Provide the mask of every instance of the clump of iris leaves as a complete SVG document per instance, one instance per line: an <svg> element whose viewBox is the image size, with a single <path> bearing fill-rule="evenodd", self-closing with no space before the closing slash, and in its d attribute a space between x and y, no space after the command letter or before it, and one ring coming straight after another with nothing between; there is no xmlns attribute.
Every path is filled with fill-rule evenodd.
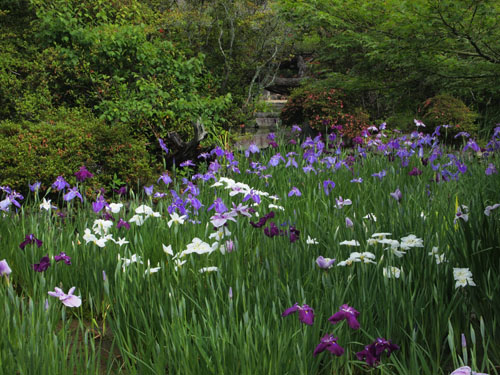
<svg viewBox="0 0 500 375"><path fill-rule="evenodd" d="M122 189L89 201L84 195L86 178L92 178L92 171L78 170L82 181L75 187L64 186L62 176L51 190L60 188L59 199L48 202L47 187L32 185L33 192L24 197L7 187L2 187L0 219L0 257L3 261L0 282L1 314L0 363L4 373L37 374L393 374L447 375L458 366L469 366L474 371L498 374L500 361L500 209L499 170L500 127L482 147L464 133L461 148L451 149L440 143L440 133L399 135L375 129L353 147L346 148L335 135L304 139L296 126L291 141L271 136L267 149L225 150L217 148L171 173L166 171L152 187ZM358 313L355 330L344 320L328 318L345 312L343 305ZM378 340L391 350L369 361L365 354ZM410 238L419 246L402 248L401 238ZM372 240L375 233L384 233L385 242ZM285 316L298 310L300 319ZM464 268L462 283L455 277Z"/></svg>

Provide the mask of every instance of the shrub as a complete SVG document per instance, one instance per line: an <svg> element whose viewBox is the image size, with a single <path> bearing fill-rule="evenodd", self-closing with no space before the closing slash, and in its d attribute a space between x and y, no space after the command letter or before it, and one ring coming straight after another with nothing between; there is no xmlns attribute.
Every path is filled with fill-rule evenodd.
<svg viewBox="0 0 500 375"><path fill-rule="evenodd" d="M83 164L94 174L94 178L88 182L94 187L111 185L114 174L128 184L151 182L156 166L151 163L146 148L146 142L133 137L125 126L118 124L109 126L85 113L75 111L61 110L56 120L35 123L25 122L18 123L7 121L0 123L0 166L1 174L0 185L8 185L20 191L26 191L29 182L41 181L43 187L49 187L58 175L63 175L71 185L76 184L75 173Z"/></svg>
<svg viewBox="0 0 500 375"><path fill-rule="evenodd" d="M329 89L309 87L304 87L293 91L281 113L281 118L284 124L290 126L294 124L307 124L316 130L324 132L335 126L341 126L341 134L349 138L353 138L360 135L363 130L369 126L369 116L359 108L347 112L344 104L345 96L341 90L331 88Z"/></svg>
<svg viewBox="0 0 500 375"><path fill-rule="evenodd" d="M463 101L447 94L441 94L426 100L419 111L422 120L426 125L426 132L432 132L438 125L448 125L450 126L445 133L442 129L441 134L447 133L450 137L462 131L466 131L472 135L477 133L478 125L474 122L479 115L469 109Z"/></svg>

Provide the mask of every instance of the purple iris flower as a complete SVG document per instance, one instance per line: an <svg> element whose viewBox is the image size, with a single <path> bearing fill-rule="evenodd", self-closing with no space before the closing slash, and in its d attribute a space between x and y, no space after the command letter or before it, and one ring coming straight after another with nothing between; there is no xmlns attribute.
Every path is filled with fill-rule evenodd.
<svg viewBox="0 0 500 375"><path fill-rule="evenodd" d="M78 190L78 188L79 187L75 186L69 190L63 197L63 200L68 201L70 201L76 197L80 198L81 202L83 202L83 199L81 195Z"/></svg>
<svg viewBox="0 0 500 375"><path fill-rule="evenodd" d="M308 173L312 171L316 174L317 174L317 171L311 166L313 165L310 165L306 166L302 168L304 172L304 173Z"/></svg>
<svg viewBox="0 0 500 375"><path fill-rule="evenodd" d="M186 167L195 166L195 165L192 160L187 160L183 162L180 165L180 167Z"/></svg>
<svg viewBox="0 0 500 375"><path fill-rule="evenodd" d="M298 311L299 315L299 320L303 323L309 325L313 325L314 319L314 311L311 307L306 304L302 305L304 306L299 306L297 302L293 306L287 309L282 313L282 317L288 316L289 315Z"/></svg>
<svg viewBox="0 0 500 375"><path fill-rule="evenodd" d="M292 167L298 168L298 165L294 157L290 157L289 156L288 161L285 167L288 168L290 166L294 166Z"/></svg>
<svg viewBox="0 0 500 375"><path fill-rule="evenodd" d="M496 174L498 173L496 168L494 164L493 163L489 163L487 169L486 167L485 174L488 175Z"/></svg>
<svg viewBox="0 0 500 375"><path fill-rule="evenodd" d="M106 201L102 195L99 195L96 201L92 203L92 208L95 213L97 213L101 211L105 206L109 206L108 205Z"/></svg>
<svg viewBox="0 0 500 375"><path fill-rule="evenodd" d="M158 141L160 146L163 151L167 154L169 153L169 149L167 148L165 143L164 142L161 138L158 138Z"/></svg>
<svg viewBox="0 0 500 375"><path fill-rule="evenodd" d="M313 353L313 356L317 356L317 355L325 350L329 351L333 354L337 356L340 356L344 354L344 350L337 342L338 338L333 336L333 334L327 334L321 338L319 343L315 349Z"/></svg>
<svg viewBox="0 0 500 375"><path fill-rule="evenodd" d="M54 258L56 262L63 261L68 265L71 265L71 258L64 252L60 252L60 254L59 255L55 255Z"/></svg>
<svg viewBox="0 0 500 375"><path fill-rule="evenodd" d="M363 360L370 366L376 366L380 361L381 356L385 351L388 358L392 352L400 349L398 345L394 344L389 340L382 338L377 338L372 344L365 346L364 350L356 353L357 358L361 361Z"/></svg>
<svg viewBox="0 0 500 375"><path fill-rule="evenodd" d="M267 135L267 139L270 141L274 141L275 139L275 133L272 132Z"/></svg>
<svg viewBox="0 0 500 375"><path fill-rule="evenodd" d="M35 182L35 183L31 185L30 183L29 186L30 191L34 192L38 190L39 190L40 186L41 186L41 182Z"/></svg>
<svg viewBox="0 0 500 375"><path fill-rule="evenodd" d="M386 170L382 170L381 172L375 173L370 176L374 177L378 177L381 181L382 179L382 178L386 176Z"/></svg>
<svg viewBox="0 0 500 375"><path fill-rule="evenodd" d="M144 190L147 196L151 196L153 194L154 186L155 185L150 185L149 187L145 186L144 185Z"/></svg>
<svg viewBox="0 0 500 375"><path fill-rule="evenodd" d="M464 147L462 151L466 151L469 148L476 152L480 152L480 148L477 143L473 139L469 139L467 143Z"/></svg>
<svg viewBox="0 0 500 375"><path fill-rule="evenodd" d="M332 267L336 260L337 259L324 258L323 256L319 256L316 260L317 265L322 269L328 269Z"/></svg>
<svg viewBox="0 0 500 375"><path fill-rule="evenodd" d="M42 257L39 263L37 264L33 264L32 267L36 272L44 272L50 265L50 260L47 253L47 255L43 257Z"/></svg>
<svg viewBox="0 0 500 375"><path fill-rule="evenodd" d="M264 232L266 236L271 237L277 236L282 234L282 233L279 229L274 222L271 222L269 227L264 228Z"/></svg>
<svg viewBox="0 0 500 375"><path fill-rule="evenodd" d="M208 207L207 211L209 211L215 208L215 212L220 213L218 214L226 212L228 210L221 198L216 198L214 202L211 206Z"/></svg>
<svg viewBox="0 0 500 375"><path fill-rule="evenodd" d="M291 243L292 243L298 240L300 235L300 231L295 228L294 226L290 226L289 231L289 238Z"/></svg>
<svg viewBox="0 0 500 375"><path fill-rule="evenodd" d="M414 168L408 173L411 176L417 176L422 174L423 172L416 167L412 167Z"/></svg>
<svg viewBox="0 0 500 375"><path fill-rule="evenodd" d="M212 155L214 154L218 157L224 156L224 154L225 154L223 149L218 146L216 147L215 148L211 150L210 154Z"/></svg>
<svg viewBox="0 0 500 375"><path fill-rule="evenodd" d="M272 218L274 218L275 214L274 211L270 211L269 213L260 218L258 222L256 223L252 221L250 221L250 224L255 228L260 228L265 225L268 220Z"/></svg>
<svg viewBox="0 0 500 375"><path fill-rule="evenodd" d="M260 204L261 200L259 195L252 190L254 189L251 189L249 193L243 198L243 202L246 202L247 200L252 199L255 203Z"/></svg>
<svg viewBox="0 0 500 375"><path fill-rule="evenodd" d="M341 306L339 311L333 315L328 319L333 325L344 319L346 319L349 326L353 329L359 329L360 325L357 319L359 312L352 307L345 304Z"/></svg>
<svg viewBox="0 0 500 375"><path fill-rule="evenodd" d="M323 183L323 188L326 195L329 195L330 191L334 188L335 188L335 182L334 182L330 180L325 180Z"/></svg>
<svg viewBox="0 0 500 375"><path fill-rule="evenodd" d="M56 181L52 184L52 188L58 191L59 191L71 186L65 181L65 180L62 176L58 176L56 179Z"/></svg>
<svg viewBox="0 0 500 375"><path fill-rule="evenodd" d="M346 227L349 228L353 227L354 223L353 224L352 220L348 217L345 218Z"/></svg>
<svg viewBox="0 0 500 375"><path fill-rule="evenodd" d="M120 218L117 224L117 228L120 229L118 228L124 227L128 230L130 230L130 224L121 218Z"/></svg>
<svg viewBox="0 0 500 375"><path fill-rule="evenodd" d="M275 167L279 164L280 160L284 162L285 162L285 160L281 155L280 153L276 153L278 154L273 155L270 160L268 164L271 166Z"/></svg>
<svg viewBox="0 0 500 375"><path fill-rule="evenodd" d="M297 187L292 187L292 188L288 194L288 197L290 197L294 195L298 197L300 197L302 195L300 191Z"/></svg>
<svg viewBox="0 0 500 375"><path fill-rule="evenodd" d="M24 250L25 246L29 244L36 243L37 247L39 248L42 246L43 242L35 237L34 234L29 234L25 236L25 240L24 241L20 243L19 247L23 250Z"/></svg>
<svg viewBox="0 0 500 375"><path fill-rule="evenodd" d="M78 181L81 182L85 181L85 179L94 177L93 176L93 174L88 171L86 167L82 165L79 170L79 171L76 172L75 175Z"/></svg>
<svg viewBox="0 0 500 375"><path fill-rule="evenodd" d="M399 188L398 187L395 191L390 193L390 194L396 201L400 202L400 201L402 198L402 194Z"/></svg>
<svg viewBox="0 0 500 375"><path fill-rule="evenodd" d="M330 133L328 138L330 142L334 142L336 140L337 136L333 131L332 133Z"/></svg>
<svg viewBox="0 0 500 375"><path fill-rule="evenodd" d="M463 137L468 138L470 137L470 134L467 132L463 131L461 132L460 132L456 135L454 137L455 139L459 137Z"/></svg>
<svg viewBox="0 0 500 375"><path fill-rule="evenodd" d="M274 141L270 141L269 144L272 148L277 148L279 147L278 144Z"/></svg>
<svg viewBox="0 0 500 375"><path fill-rule="evenodd" d="M165 172L158 178L157 183L161 180L166 185L168 185L173 182L173 181L169 175Z"/></svg>
<svg viewBox="0 0 500 375"><path fill-rule="evenodd" d="M6 260L4 259L0 261L0 276L4 276L2 275L8 276L10 275L12 271L9 266Z"/></svg>
<svg viewBox="0 0 500 375"><path fill-rule="evenodd" d="M291 133L292 131L292 133L297 132L301 132L302 130L298 125L294 124L295 125L292 125Z"/></svg>
<svg viewBox="0 0 500 375"><path fill-rule="evenodd" d="M121 196L121 195L125 195L127 192L127 187L125 186L120 187L119 189L115 190L116 193Z"/></svg>

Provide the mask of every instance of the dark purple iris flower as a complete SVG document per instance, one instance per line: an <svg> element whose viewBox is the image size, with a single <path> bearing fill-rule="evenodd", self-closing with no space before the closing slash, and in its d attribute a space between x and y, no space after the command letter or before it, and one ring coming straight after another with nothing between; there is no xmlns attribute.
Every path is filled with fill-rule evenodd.
<svg viewBox="0 0 500 375"><path fill-rule="evenodd" d="M277 148L279 147L278 144L274 141L270 141L269 144L272 148Z"/></svg>
<svg viewBox="0 0 500 375"><path fill-rule="evenodd" d="M274 222L271 222L269 227L264 228L264 232L266 236L271 237L277 236L282 234L282 230L281 232Z"/></svg>
<svg viewBox="0 0 500 375"><path fill-rule="evenodd" d="M297 141L293 139L292 139L287 143L294 145L298 144L297 143Z"/></svg>
<svg viewBox="0 0 500 375"><path fill-rule="evenodd" d="M41 258L40 263L32 265L33 270L37 272L44 272L50 265L50 260L47 253L47 255Z"/></svg>
<svg viewBox="0 0 500 375"><path fill-rule="evenodd" d="M275 133L272 132L267 135L267 139L270 141L274 141L275 139Z"/></svg>
<svg viewBox="0 0 500 375"><path fill-rule="evenodd" d="M260 218L258 222L256 223L252 221L250 221L250 224L255 228L260 228L264 226L268 220L274 218L275 214L274 211L270 211L269 213Z"/></svg>
<svg viewBox="0 0 500 375"><path fill-rule="evenodd" d="M334 182L330 180L325 180L323 183L323 188L326 195L329 195L330 191L335 187L335 182Z"/></svg>
<svg viewBox="0 0 500 375"><path fill-rule="evenodd" d="M370 366L376 366L380 361L381 355L386 352L388 358L392 352L400 349L398 345L394 344L389 340L382 338L377 338L372 344L365 346L364 350L356 353L358 360L363 361L363 360Z"/></svg>
<svg viewBox="0 0 500 375"><path fill-rule="evenodd" d="M29 186L30 191L34 192L38 190L39 190L40 186L41 186L41 182L35 182L35 183L31 185L30 183Z"/></svg>
<svg viewBox="0 0 500 375"><path fill-rule="evenodd" d="M300 197L302 195L300 191L297 187L292 187L292 188L288 194L288 197L290 197L294 195L298 197Z"/></svg>
<svg viewBox="0 0 500 375"><path fill-rule="evenodd" d="M56 262L63 261L68 265L71 265L71 258L64 252L60 252L60 254L59 255L55 255L54 258Z"/></svg>
<svg viewBox="0 0 500 375"><path fill-rule="evenodd" d="M127 192L127 187L125 186L120 187L119 189L115 190L116 193L121 196L121 195L125 195Z"/></svg>
<svg viewBox="0 0 500 375"><path fill-rule="evenodd" d="M58 191L59 191L71 186L65 181L65 180L62 176L58 176L56 179L56 181L52 184L52 188Z"/></svg>
<svg viewBox="0 0 500 375"><path fill-rule="evenodd" d="M408 174L411 176L417 176L422 174L423 172L419 169L417 167L413 167L413 168Z"/></svg>
<svg viewBox="0 0 500 375"><path fill-rule="evenodd" d="M68 201L70 201L76 197L80 198L81 202L83 202L83 199L81 195L78 190L78 188L79 187L75 186L69 190L63 197L63 200Z"/></svg>
<svg viewBox="0 0 500 375"><path fill-rule="evenodd" d="M122 227L127 228L125 229L130 230L130 224L126 221L121 218L120 218L117 224L117 227L118 229Z"/></svg>
<svg viewBox="0 0 500 375"><path fill-rule="evenodd" d="M326 350L330 351L333 355L340 356L344 354L344 350L337 342L338 338L333 336L332 334L327 334L321 338L319 343L315 349L313 353L313 356L317 356L317 355L325 350Z"/></svg>
<svg viewBox="0 0 500 375"><path fill-rule="evenodd" d="M298 240L300 235L300 231L295 228L294 226L290 226L289 231L289 238L291 243L292 243Z"/></svg>
<svg viewBox="0 0 500 375"><path fill-rule="evenodd" d="M75 174L76 177L79 182L83 182L84 181L88 178L92 178L93 176L93 174L88 171L86 167L82 165L79 170Z"/></svg>
<svg viewBox="0 0 500 375"><path fill-rule="evenodd" d="M36 243L37 247L39 248L42 246L43 242L35 237L34 234L29 234L25 236L25 240L24 241L20 243L19 247L23 250L24 250L25 246L29 244Z"/></svg>
<svg viewBox="0 0 500 375"><path fill-rule="evenodd" d="M313 325L314 319L314 311L311 307L306 304L302 305L304 306L299 306L296 302L293 306L287 309L282 313L282 317L288 316L289 315L298 311L299 315L299 320L303 323L309 325Z"/></svg>
<svg viewBox="0 0 500 375"><path fill-rule="evenodd" d="M345 304L341 306L339 311L333 315L328 319L333 325L339 322L344 319L346 319L349 326L353 329L359 329L360 325L357 319L359 312L352 307Z"/></svg>
<svg viewBox="0 0 500 375"><path fill-rule="evenodd" d="M162 150L167 154L169 153L169 149L167 148L165 143L164 142L161 138L158 138L159 144Z"/></svg>

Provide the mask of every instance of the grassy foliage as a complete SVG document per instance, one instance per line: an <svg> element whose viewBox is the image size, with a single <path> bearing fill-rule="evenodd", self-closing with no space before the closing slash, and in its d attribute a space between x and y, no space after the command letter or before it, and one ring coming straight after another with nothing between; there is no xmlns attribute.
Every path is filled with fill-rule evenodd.
<svg viewBox="0 0 500 375"><path fill-rule="evenodd" d="M80 373L169 374L173 373L310 374L405 374L444 375L465 362L476 370L498 375L500 269L498 239L500 235L499 209L493 210L486 217L484 208L498 202L499 173L484 174L489 165L500 166L497 152L478 154L469 150L449 156L451 149L427 145L423 137L391 139L386 152L340 149L334 158L325 151L338 149L316 139L301 146L281 146L245 157L241 154L214 150L220 168L211 180L196 179L196 186L179 178L171 185L155 184L155 192L175 190L170 196L154 199L137 193L121 200L124 206L116 213L108 234L130 242L120 245L109 239L103 248L82 236L104 212L96 214L88 201L78 207L71 202L55 202L67 216L62 220L55 210L39 210L40 194L30 195L17 213L13 207L0 218L0 234L4 256L13 271L8 279L2 275L0 291L7 313L0 316L9 333L0 340L0 357L9 372L30 373L31 362L38 363L38 373L61 373L75 365ZM231 232L209 253L180 255L195 237L212 244L214 209L207 211L217 197L228 207L242 203L248 194L259 194L261 201L251 218L239 215L225 227ZM401 347L374 370L354 356L376 337L385 337ZM389 232L385 237L400 241L411 233L422 240L422 247L407 248L402 258L384 243L370 240L375 232ZM336 264L348 258L353 251L369 251L375 255L374 263L353 262L350 266L321 269L314 262L319 255L337 259ZM359 311L360 330L353 330L344 323L333 325L326 320L345 302ZM99 338L111 330L120 357L99 367ZM81 307L72 309L46 294L56 286L66 291L74 285L83 302ZM334 333L346 353L339 358L325 352L313 357L314 349L326 333ZM312 326L301 324L295 315L281 317L282 312L295 303L311 305L316 318ZM283 233L271 238L249 224L274 210L273 222ZM44 273L34 272L31 266L47 253L50 258L62 251L71 257L71 265L53 261ZM72 346L73 334L66 338L68 317L79 322L77 332L87 338L84 355ZM426 159L441 150L441 156L425 166L417 153L405 156L400 152L414 142L420 142ZM476 286L456 287L452 268L469 268ZM33 244L20 251L19 244L31 232L44 242L40 248ZM116 227L119 217L129 221L135 216L147 217L142 225L131 222L131 230ZM453 175L458 164L465 163L468 169L445 181L436 177L448 169ZM298 168L274 161L294 150ZM183 224L169 222L174 211L181 214L185 208L189 217ZM16 353L33 353L33 361L12 361L13 346ZM384 267L399 267L401 277L384 277ZM467 205L468 220L457 218L457 206ZM290 242L290 225L301 231L298 241ZM219 250L228 238L234 241L233 252ZM323 181L333 180L336 186L326 195ZM357 240L361 246L352 248L340 242ZM203 267L217 266L219 271L199 273ZM446 258L437 263L433 247ZM461 332L467 337L467 348L461 348ZM192 202L195 196L204 206L197 210ZM403 195L397 200L391 194L398 187ZM339 197L353 201L340 208ZM173 256L166 253L162 245L171 245ZM236 160L241 173L230 172ZM245 184L235 188L228 177ZM307 236L317 239L317 244L308 243ZM49 309L43 310L45 299L49 297ZM435 170L430 166L452 162ZM293 186L302 194L290 195ZM301 168L309 166L315 169L307 173ZM416 167L423 173L409 175ZM37 362L46 355L51 361ZM347 216L354 224L346 227ZM384 170L385 177L373 177ZM148 213L143 204L153 207ZM362 177L363 183L351 182ZM200 165L201 174L207 166Z"/></svg>

